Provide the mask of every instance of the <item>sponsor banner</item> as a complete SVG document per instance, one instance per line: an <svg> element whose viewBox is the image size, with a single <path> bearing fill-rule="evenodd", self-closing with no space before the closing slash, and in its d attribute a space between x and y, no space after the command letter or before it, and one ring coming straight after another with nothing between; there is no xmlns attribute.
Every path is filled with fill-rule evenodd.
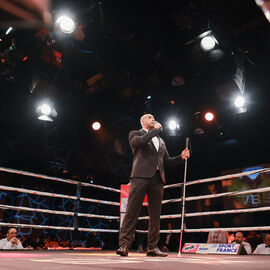
<svg viewBox="0 0 270 270"><path fill-rule="evenodd" d="M129 193L130 191L130 185L121 185L120 202L120 212L122 213L126 212L127 205ZM147 196L145 196L144 201L145 202L147 202Z"/></svg>
<svg viewBox="0 0 270 270"><path fill-rule="evenodd" d="M217 244L197 243L186 243L182 249L182 252L185 253L205 254L215 254L234 255L239 254L240 246L240 244Z"/></svg>
<svg viewBox="0 0 270 270"><path fill-rule="evenodd" d="M182 252L185 253L196 253L197 249L198 249L200 244L192 243L186 243L182 249Z"/></svg>

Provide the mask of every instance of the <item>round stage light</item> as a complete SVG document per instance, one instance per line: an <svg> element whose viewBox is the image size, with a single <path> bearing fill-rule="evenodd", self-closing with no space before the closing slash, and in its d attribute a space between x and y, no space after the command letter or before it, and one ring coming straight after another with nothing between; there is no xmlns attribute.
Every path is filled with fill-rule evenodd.
<svg viewBox="0 0 270 270"><path fill-rule="evenodd" d="M169 123L169 129L173 131L174 130L178 127L179 127L179 126L175 120L171 120Z"/></svg>
<svg viewBox="0 0 270 270"><path fill-rule="evenodd" d="M92 125L92 129L96 131L100 129L101 128L101 124L98 122L94 122Z"/></svg>
<svg viewBox="0 0 270 270"><path fill-rule="evenodd" d="M203 38L202 37L200 44L201 48L205 51L209 51L213 49L214 49L214 48L216 44L216 43L215 39L211 36L207 36Z"/></svg>
<svg viewBox="0 0 270 270"><path fill-rule="evenodd" d="M40 106L40 110L42 114L42 115L46 115L46 116L50 115L52 110L50 106L47 104L43 104Z"/></svg>
<svg viewBox="0 0 270 270"><path fill-rule="evenodd" d="M210 112L207 112L204 117L205 117L206 120L210 122L211 121L214 119L214 114Z"/></svg>
<svg viewBox="0 0 270 270"><path fill-rule="evenodd" d="M234 103L237 108L242 108L245 104L245 98L242 96L238 96L237 98L236 96Z"/></svg>
<svg viewBox="0 0 270 270"><path fill-rule="evenodd" d="M63 33L67 33L68 34L72 33L74 31L76 26L74 21L70 17L63 15L61 16L56 20L56 24Z"/></svg>

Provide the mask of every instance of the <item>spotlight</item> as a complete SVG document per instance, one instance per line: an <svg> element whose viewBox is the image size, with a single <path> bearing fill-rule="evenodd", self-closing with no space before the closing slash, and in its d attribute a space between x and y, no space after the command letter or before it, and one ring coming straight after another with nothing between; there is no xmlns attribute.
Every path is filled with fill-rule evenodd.
<svg viewBox="0 0 270 270"><path fill-rule="evenodd" d="M207 112L204 116L205 120L210 122L211 121L214 119L214 114L211 112Z"/></svg>
<svg viewBox="0 0 270 270"><path fill-rule="evenodd" d="M12 27L9 27L5 34L7 35L14 29Z"/></svg>
<svg viewBox="0 0 270 270"><path fill-rule="evenodd" d="M201 47L204 51L209 51L213 50L216 44L216 40L215 39L212 35L209 35L204 37L201 39L200 45Z"/></svg>
<svg viewBox="0 0 270 270"><path fill-rule="evenodd" d="M234 101L235 106L238 108L242 108L245 104L245 98L241 95L239 96L237 96Z"/></svg>
<svg viewBox="0 0 270 270"><path fill-rule="evenodd" d="M175 130L180 128L179 123L176 123L178 122L174 120L170 120L168 126L171 131L175 131Z"/></svg>
<svg viewBox="0 0 270 270"><path fill-rule="evenodd" d="M51 114L51 107L47 104L43 104L40 106L40 110L43 115L47 115L47 116Z"/></svg>
<svg viewBox="0 0 270 270"><path fill-rule="evenodd" d="M53 121L53 119L52 118L57 116L57 112L52 107L45 103L43 103L43 104L37 107L36 111L39 116L38 117L39 120L46 121Z"/></svg>
<svg viewBox="0 0 270 270"><path fill-rule="evenodd" d="M69 17L65 15L61 15L63 16L58 17L55 23L56 26L64 33L70 34L71 33L75 31L76 25L72 18Z"/></svg>
<svg viewBox="0 0 270 270"><path fill-rule="evenodd" d="M92 129L96 131L100 129L101 128L101 124L98 122L94 122L92 125Z"/></svg>
<svg viewBox="0 0 270 270"><path fill-rule="evenodd" d="M149 94L149 96L147 96L147 99L150 100L152 98Z"/></svg>

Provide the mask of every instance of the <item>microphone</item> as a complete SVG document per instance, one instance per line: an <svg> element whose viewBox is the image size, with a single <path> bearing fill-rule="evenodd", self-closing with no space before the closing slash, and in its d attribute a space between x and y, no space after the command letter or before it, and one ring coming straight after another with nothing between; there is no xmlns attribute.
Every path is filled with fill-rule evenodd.
<svg viewBox="0 0 270 270"><path fill-rule="evenodd" d="M154 124L160 124L161 125L161 129L159 130L163 131L162 126L158 121L154 121Z"/></svg>
<svg viewBox="0 0 270 270"><path fill-rule="evenodd" d="M189 138L190 137L186 137L186 148L188 148L190 152L190 156L192 151L191 148L191 142Z"/></svg>
<svg viewBox="0 0 270 270"><path fill-rule="evenodd" d="M189 148L190 141L189 137L186 137L186 148Z"/></svg>

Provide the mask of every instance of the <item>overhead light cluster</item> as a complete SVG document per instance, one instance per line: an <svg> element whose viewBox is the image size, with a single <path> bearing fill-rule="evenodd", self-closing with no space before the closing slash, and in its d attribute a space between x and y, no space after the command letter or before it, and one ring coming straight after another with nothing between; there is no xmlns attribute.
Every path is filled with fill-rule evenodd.
<svg viewBox="0 0 270 270"><path fill-rule="evenodd" d="M69 16L66 15L62 15L58 17L55 22L55 26L61 31L62 31L63 33L70 34L75 31L76 25L73 19Z"/></svg>
<svg viewBox="0 0 270 270"><path fill-rule="evenodd" d="M234 100L234 104L237 109L238 114L239 113L243 113L247 112L246 101L245 96L243 95L238 95Z"/></svg>
<svg viewBox="0 0 270 270"><path fill-rule="evenodd" d="M203 51L211 51L215 48L218 43L218 42L214 36L211 30L210 30L203 33L198 37L200 41L200 46Z"/></svg>
<svg viewBox="0 0 270 270"><path fill-rule="evenodd" d="M43 103L37 107L36 111L38 115L38 119L44 121L51 121L52 123L53 119L57 116L57 114L56 110L46 103Z"/></svg>

